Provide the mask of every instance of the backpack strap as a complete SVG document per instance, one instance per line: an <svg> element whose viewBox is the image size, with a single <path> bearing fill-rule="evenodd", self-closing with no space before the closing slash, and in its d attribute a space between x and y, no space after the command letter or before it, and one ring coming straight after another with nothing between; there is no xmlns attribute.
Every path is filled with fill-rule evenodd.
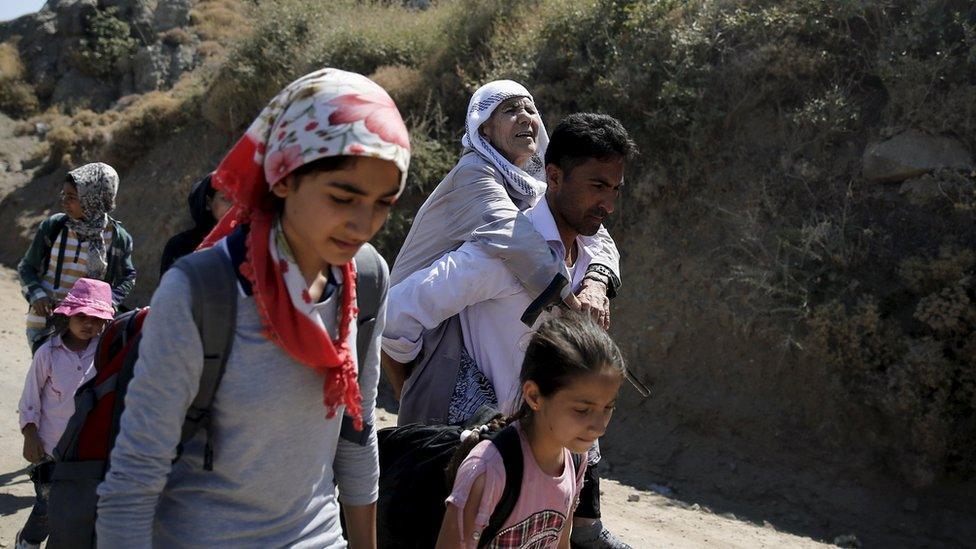
<svg viewBox="0 0 976 549"><path fill-rule="evenodd" d="M388 287L388 270L379 254L369 243L363 245L355 257L356 275L356 290L357 306L359 310L357 325L357 362L360 375L373 339L376 318L378 314L380 305ZM347 415L343 415L340 437L348 441L362 446L366 445L374 428L373 424L363 422L363 430L356 430L353 419Z"/></svg>
<svg viewBox="0 0 976 549"><path fill-rule="evenodd" d="M191 285L193 317L200 334L204 359L198 392L187 411L182 428L179 453L183 446L201 429L205 429L204 469L210 471L213 467L212 424L211 406L225 369L227 358L230 352L236 327L237 301L238 295L236 274L230 260L219 245L183 257L172 266L187 274Z"/></svg>
<svg viewBox="0 0 976 549"><path fill-rule="evenodd" d="M518 503L521 490L524 467L520 436L515 425L509 425L500 431L491 439L492 443L501 455L505 469L505 486L501 496L492 513L486 527L482 530L478 545L479 549L486 546L496 537Z"/></svg>
<svg viewBox="0 0 976 549"><path fill-rule="evenodd" d="M50 231L45 240L46 248L45 258L46 263L42 273L46 272L50 265L50 252L53 247L54 241L60 237L59 253L55 268L54 287L56 290L60 285L63 265L68 234L67 226L68 216L65 214L59 214L51 225Z"/></svg>

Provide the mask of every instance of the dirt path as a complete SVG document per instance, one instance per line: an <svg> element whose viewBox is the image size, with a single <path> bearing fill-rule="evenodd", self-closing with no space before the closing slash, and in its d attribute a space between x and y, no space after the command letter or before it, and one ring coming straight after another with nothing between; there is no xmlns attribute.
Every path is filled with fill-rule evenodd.
<svg viewBox="0 0 976 549"><path fill-rule="evenodd" d="M680 503L650 492L639 491L607 479L603 484L603 513L607 524L625 540L636 548L666 547L679 548L715 547L730 548L785 547L824 547L820 543L734 519L711 514L704 510L686 508ZM24 303L20 295L16 274L10 268L0 267L0 411L0 547L13 547L14 536L26 519L33 501L33 488L26 475L25 462L21 457L22 439L18 429L16 408L30 356L23 335ZM381 412L380 427L395 424L395 415Z"/></svg>

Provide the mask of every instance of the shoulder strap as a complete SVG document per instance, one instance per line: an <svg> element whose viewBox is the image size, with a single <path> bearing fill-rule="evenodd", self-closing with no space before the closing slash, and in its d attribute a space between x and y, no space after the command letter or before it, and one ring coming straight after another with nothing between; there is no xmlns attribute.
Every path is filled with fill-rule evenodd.
<svg viewBox="0 0 976 549"><path fill-rule="evenodd" d="M61 232L66 227L68 219L67 215L63 213L52 215L49 231L46 235L46 246L51 247L53 243Z"/></svg>
<svg viewBox="0 0 976 549"><path fill-rule="evenodd" d="M373 336L376 317L379 311L380 304L387 290L389 274L388 269L377 251L368 243L363 245L355 257L357 306L359 310L357 326L357 361L360 371L368 353ZM362 430L356 430L351 416L343 415L340 437L361 446L366 446L374 427L372 424L364 423Z"/></svg>
<svg viewBox="0 0 976 549"><path fill-rule="evenodd" d="M376 317L383 295L387 289L389 275L388 270L379 253L368 243L363 245L355 257L356 270L357 304L359 311L359 322L363 323ZM367 347L363 347L364 338L357 338L357 347L364 352L368 347L368 342L370 338L366 338Z"/></svg>
<svg viewBox="0 0 976 549"><path fill-rule="evenodd" d="M54 216L48 233L45 238L46 251L45 254L45 266L41 273L46 272L50 264L50 252L53 247L54 242L60 237L59 255L55 266L56 270L54 284L54 288L59 288L61 279L62 268L63 264L68 233L67 226L68 216L62 213Z"/></svg>
<svg viewBox="0 0 976 549"><path fill-rule="evenodd" d="M231 348L236 325L237 291L237 278L230 260L218 246L182 257L173 266L187 274L191 284L193 317L199 331L203 349L204 360L198 392L186 413L181 435L181 445L187 442L202 428L207 432L204 460L204 470L212 470L213 459L211 415L210 411L213 399L220 383Z"/></svg>
<svg viewBox="0 0 976 549"><path fill-rule="evenodd" d="M502 457L506 476L505 486L501 496L492 513L488 523L482 531L478 546L479 548L487 546L497 535L517 504L521 490L524 467L520 436L515 426L510 425L503 429L493 438L492 442Z"/></svg>

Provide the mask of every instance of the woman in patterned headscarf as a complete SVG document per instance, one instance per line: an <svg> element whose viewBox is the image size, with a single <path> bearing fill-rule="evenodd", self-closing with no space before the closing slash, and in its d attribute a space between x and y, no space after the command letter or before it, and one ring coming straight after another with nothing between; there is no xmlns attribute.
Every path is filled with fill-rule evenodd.
<svg viewBox="0 0 976 549"><path fill-rule="evenodd" d="M438 185L417 213L391 272L391 285L395 285L466 242L476 240L487 244L487 249L502 259L514 275L533 296L539 296L536 307L523 318L531 324L542 307L562 298L570 307L591 309L608 326L609 320L609 300L619 283L619 254L607 231L601 227L598 237L604 242L603 253L594 259L579 299L569 291L567 267L522 213L540 200L546 191L544 156L549 141L539 111L530 92L519 83L509 80L497 80L483 85L472 96L468 106L460 160ZM438 387L431 388L419 379L411 380L401 402L399 424L446 417L447 402L454 388L449 374L433 376ZM437 349L425 348L425 360L436 361L440 356L451 357L458 354L449 348L454 338L443 337L448 331L458 332L454 318L424 336L424 342L436 342ZM407 368L384 355L384 370L398 395L405 383ZM413 371L444 371L436 364L431 368L419 365Z"/></svg>
<svg viewBox="0 0 976 549"><path fill-rule="evenodd" d="M47 325L51 312L59 301L64 298L78 278L91 278L108 282L113 290L113 306L118 308L134 287L136 275L131 259L133 245L131 237L120 222L107 215L114 209L119 178L112 166L98 162L84 165L69 172L63 185L60 197L63 212L55 214L42 222L30 247L18 266L23 295L31 305L27 318L27 333L29 341L35 349L51 331Z"/></svg>
<svg viewBox="0 0 976 549"><path fill-rule="evenodd" d="M100 486L97 531L98 547L271 546L343 547L335 485L341 493L349 540L355 546L375 546L375 507L378 473L375 433L361 445L339 439L343 412L358 426L372 421L379 369L378 350L385 300L384 289L369 354L356 357L356 268L352 258L380 227L403 188L410 156L407 130L394 103L383 89L362 75L326 68L294 81L272 100L213 173L213 185L235 203L201 246L217 246L236 270L239 286L237 325L225 373L213 401L214 435L213 471L204 470L200 438L189 441L179 461L172 464L185 413L197 390L204 360L200 336L193 322L189 280L179 267L168 270L152 300L119 433L106 479Z"/></svg>

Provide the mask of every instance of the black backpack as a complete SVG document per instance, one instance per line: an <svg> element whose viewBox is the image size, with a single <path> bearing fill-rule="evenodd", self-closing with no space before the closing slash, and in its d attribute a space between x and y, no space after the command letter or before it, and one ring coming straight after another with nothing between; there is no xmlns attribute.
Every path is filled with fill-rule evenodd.
<svg viewBox="0 0 976 549"><path fill-rule="evenodd" d="M50 535L47 546L51 548L93 548L97 501L96 489L109 467L109 457L119 430L121 416L124 411L124 398L137 358L143 320L150 311L144 308L120 315L106 329L98 347L95 362L96 376L76 390L75 410L54 452L53 470L48 473L51 484L48 512ZM214 463L210 409L230 353L236 325L237 277L234 266L221 249L211 248L182 257L173 267L182 270L190 280L193 314L203 344L204 361L199 390L184 419L178 456L184 443L190 440L202 429L206 435L204 469L212 470ZM365 359L380 303L386 291L388 272L378 253L367 243L356 256L358 315L357 348L361 362ZM374 426L368 423L357 432L350 417L343 416L340 436L361 446L366 444Z"/></svg>
<svg viewBox="0 0 976 549"><path fill-rule="evenodd" d="M445 512L445 502L453 487L446 477L446 470L460 442L460 435L464 429L487 423L501 415L489 408L484 407L463 425L434 425L416 424L380 429L378 433L380 472L376 522L378 547L386 549L428 549L436 545ZM479 547L485 547L497 535L517 504L521 489L524 466L520 438L515 426L511 425L488 436L502 457L505 468L505 488L479 540ZM578 470L582 457L573 453L574 467Z"/></svg>

